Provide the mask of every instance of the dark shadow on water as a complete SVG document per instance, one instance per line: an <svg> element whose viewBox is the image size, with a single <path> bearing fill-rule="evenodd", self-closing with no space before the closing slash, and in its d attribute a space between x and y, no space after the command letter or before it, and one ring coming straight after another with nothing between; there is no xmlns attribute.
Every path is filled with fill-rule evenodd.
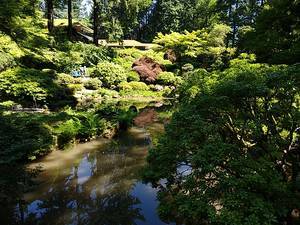
<svg viewBox="0 0 300 225"><path fill-rule="evenodd" d="M1 225L17 225L21 224L30 225L66 225L70 224L83 225L158 225L166 224L158 218L156 210L158 203L156 199L157 190L148 185L141 183L139 173L144 166L148 148L151 144L151 135L145 127L133 127L121 133L118 137L110 141L99 139L88 143L76 145L71 151L58 151L50 154L29 168L40 165L44 168L35 179L30 179L37 175L36 170L26 171L24 167L12 169L2 168L0 179L0 211ZM157 129L158 122L154 122L154 129L161 133L161 129Z"/></svg>

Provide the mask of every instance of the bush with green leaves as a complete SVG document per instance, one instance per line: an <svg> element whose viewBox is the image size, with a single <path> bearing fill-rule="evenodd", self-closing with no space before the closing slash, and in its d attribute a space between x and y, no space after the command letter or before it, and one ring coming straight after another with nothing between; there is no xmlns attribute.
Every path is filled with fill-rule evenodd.
<svg viewBox="0 0 300 225"><path fill-rule="evenodd" d="M73 70L78 70L79 67L84 66L90 67L95 66L100 62L110 60L115 57L115 53L113 50L103 46L95 46L91 44L80 43L74 43L66 41L67 42L58 43L56 47L57 49L54 56L52 60L55 65L60 72L70 73Z"/></svg>
<svg viewBox="0 0 300 225"><path fill-rule="evenodd" d="M61 85L55 82L56 78L56 74L49 71L42 71L34 69L27 69L18 67L16 68L7 70L1 73L0 74L0 101L4 101L11 100L16 102L25 106L30 106L39 105L37 106L47 105L52 108L56 108L66 104L74 105L75 101L71 91L68 87Z"/></svg>
<svg viewBox="0 0 300 225"><path fill-rule="evenodd" d="M117 98L119 97L119 93L115 90L112 90L104 88L100 88L98 91L99 94L104 97L113 98Z"/></svg>
<svg viewBox="0 0 300 225"><path fill-rule="evenodd" d="M133 81L131 82L121 82L118 86L120 90L125 91L139 91L148 90L150 89L146 84L142 82Z"/></svg>
<svg viewBox="0 0 300 225"><path fill-rule="evenodd" d="M92 78L88 79L88 80L84 82L84 86L86 89L95 90L99 89L101 87L102 83L98 78Z"/></svg>
<svg viewBox="0 0 300 225"><path fill-rule="evenodd" d="M140 81L140 77L138 73L134 71L130 71L127 75L127 80L128 82L135 81Z"/></svg>
<svg viewBox="0 0 300 225"><path fill-rule="evenodd" d="M178 91L179 97L181 101L188 101L196 97L199 92L204 89L204 90L209 88L211 86L207 84L212 84L216 82L216 78L214 75L214 73L210 73L208 72L204 69L197 69L184 74L184 82L179 86Z"/></svg>
<svg viewBox="0 0 300 225"><path fill-rule="evenodd" d="M16 105L18 105L14 102L9 100L9 101L0 102L0 110L10 110Z"/></svg>
<svg viewBox="0 0 300 225"><path fill-rule="evenodd" d="M0 154L0 164L8 164L20 161L26 161L30 159L34 159L39 156L43 155L47 153L53 148L54 144L54 139L52 135L51 130L48 126L43 123L33 115L27 114L19 114L10 114L6 115L2 114L0 117L0 143L1 147Z"/></svg>
<svg viewBox="0 0 300 225"><path fill-rule="evenodd" d="M14 66L17 64L17 60L24 54L23 52L15 42L8 36L0 32L0 72L5 70L6 69Z"/></svg>
<svg viewBox="0 0 300 225"><path fill-rule="evenodd" d="M0 112L0 144L3 148L0 148L0 165L37 159L36 158L48 153L55 148L64 149L76 140L85 141L103 134L108 130L115 128L118 121L117 115L111 117L109 121L101 116L101 113L94 110L88 112L82 111L76 111L69 108L67 108L60 112L47 114L7 113ZM4 104L12 105L11 101Z"/></svg>
<svg viewBox="0 0 300 225"><path fill-rule="evenodd" d="M100 79L103 83L103 86L109 88L115 88L120 82L128 80L127 79L127 73L125 69L121 66L111 62L102 62L98 64L96 68L91 75L92 77L96 77Z"/></svg>
<svg viewBox="0 0 300 225"><path fill-rule="evenodd" d="M83 65L88 66L96 66L99 62L103 61L110 60L116 56L116 54L113 49L103 46L96 46L92 44L76 43L72 43L71 46L72 46L71 51L78 52L80 52L81 56L83 59Z"/></svg>
<svg viewBox="0 0 300 225"><path fill-rule="evenodd" d="M75 137L78 135L81 124L78 118L72 118L62 123L55 128L55 132L57 136L57 141L58 147L59 149L63 149L71 142L75 141Z"/></svg>
<svg viewBox="0 0 300 225"><path fill-rule="evenodd" d="M291 212L300 207L300 199L298 193L300 189L299 182L300 170L299 166L300 138L300 101L300 66L270 66L262 64L249 63L246 59L237 59L232 63L230 68L222 72L208 73L203 71L198 73L195 85L190 85L186 87L198 87L198 93L191 99L182 102L179 111L175 113L170 124L166 128L166 133L160 140L156 147L150 151L148 159L148 166L144 174L144 178L160 188L158 197L160 201L159 213L162 218L173 221L180 221L185 224L240 225L256 225L287 224L291 217ZM161 184L162 178L166 182Z"/></svg>
<svg viewBox="0 0 300 225"><path fill-rule="evenodd" d="M188 63L186 64L184 64L181 69L182 69L182 72L189 72L194 70L194 66L192 64Z"/></svg>
<svg viewBox="0 0 300 225"><path fill-rule="evenodd" d="M178 76L175 76L175 74L171 72L162 72L158 75L157 80L157 81L159 84L168 85L174 85L176 86L182 83L182 78Z"/></svg>
<svg viewBox="0 0 300 225"><path fill-rule="evenodd" d="M57 76L57 80L58 84L62 85L75 84L82 83L81 79L79 78L75 78L72 76L68 74L64 73L58 73Z"/></svg>

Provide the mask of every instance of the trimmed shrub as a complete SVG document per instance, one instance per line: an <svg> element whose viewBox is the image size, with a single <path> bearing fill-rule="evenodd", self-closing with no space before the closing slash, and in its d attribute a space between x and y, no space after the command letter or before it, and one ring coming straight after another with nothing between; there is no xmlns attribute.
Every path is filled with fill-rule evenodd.
<svg viewBox="0 0 300 225"><path fill-rule="evenodd" d="M138 73L134 71L130 71L127 76L127 80L128 82L135 81L140 81L140 78Z"/></svg>
<svg viewBox="0 0 300 225"><path fill-rule="evenodd" d="M96 90L100 88L102 84L102 82L97 78L91 78L85 82L84 85L85 88L91 90Z"/></svg>
<svg viewBox="0 0 300 225"><path fill-rule="evenodd" d="M131 82L121 82L118 87L119 87L120 90L127 91L142 91L151 89L145 84L146 83L133 81Z"/></svg>
<svg viewBox="0 0 300 225"><path fill-rule="evenodd" d="M84 85L82 84L68 84L67 86L73 93L77 91L81 91L83 89Z"/></svg>
<svg viewBox="0 0 300 225"><path fill-rule="evenodd" d="M79 82L81 83L81 79L77 78L76 79L70 75L65 73L61 73L57 74L57 82L60 84L64 85L71 84L75 84Z"/></svg>
<svg viewBox="0 0 300 225"><path fill-rule="evenodd" d="M103 63L99 63L96 68L91 75L92 77L96 77L100 79L103 83L104 86L108 88L114 88L114 86L117 86L120 82L128 80L127 79L126 72L124 68L121 66L114 63L108 62L101 62Z"/></svg>
<svg viewBox="0 0 300 225"><path fill-rule="evenodd" d="M164 85L177 85L181 83L182 81L181 77L175 76L173 73L169 72L163 72L158 75L157 82Z"/></svg>

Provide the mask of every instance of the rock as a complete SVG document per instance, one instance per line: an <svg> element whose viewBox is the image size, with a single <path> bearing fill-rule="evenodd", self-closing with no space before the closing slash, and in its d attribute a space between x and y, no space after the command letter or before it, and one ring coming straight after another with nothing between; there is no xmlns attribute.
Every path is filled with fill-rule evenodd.
<svg viewBox="0 0 300 225"><path fill-rule="evenodd" d="M164 87L161 85L155 85L154 88L155 91L160 91L164 90Z"/></svg>
<svg viewBox="0 0 300 225"><path fill-rule="evenodd" d="M176 55L175 51L171 49L169 49L169 51L168 49L164 55L164 59L171 61L173 63L177 61L178 57Z"/></svg>
<svg viewBox="0 0 300 225"><path fill-rule="evenodd" d="M141 81L149 83L154 83L159 73L163 72L165 70L164 66L156 62L151 58L146 56L144 56L134 62L132 66L132 69L138 73L140 77Z"/></svg>

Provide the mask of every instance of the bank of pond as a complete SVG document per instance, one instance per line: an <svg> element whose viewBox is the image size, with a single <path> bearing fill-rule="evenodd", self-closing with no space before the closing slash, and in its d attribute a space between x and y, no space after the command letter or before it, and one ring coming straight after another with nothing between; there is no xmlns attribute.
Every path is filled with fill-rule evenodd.
<svg viewBox="0 0 300 225"><path fill-rule="evenodd" d="M0 215L2 223L7 224L156 224L167 224L160 220L156 211L158 204L156 198L157 190L149 184L144 184L141 180L141 173L146 163L146 158L148 150L164 131L164 124L167 123L172 112L171 106L161 102L147 103L134 103L115 102L106 105L94 112L75 112L70 109L62 112L48 115L38 114L12 114L1 117L6 123L15 126L15 136L23 134L23 140L8 144L15 146L15 151L22 149L21 145L18 149L16 144L23 145L30 143L26 152L22 152L19 161L1 166L0 184L1 188L0 195L1 202ZM23 163L31 157L33 161L29 163ZM7 130L7 135L11 135L12 130ZM26 126L19 121L28 122ZM23 130L16 130L22 125ZM9 159L9 152L7 151L7 159ZM38 152L43 146L44 150ZM36 149L30 150L29 146ZM24 133L31 133L31 136Z"/></svg>

